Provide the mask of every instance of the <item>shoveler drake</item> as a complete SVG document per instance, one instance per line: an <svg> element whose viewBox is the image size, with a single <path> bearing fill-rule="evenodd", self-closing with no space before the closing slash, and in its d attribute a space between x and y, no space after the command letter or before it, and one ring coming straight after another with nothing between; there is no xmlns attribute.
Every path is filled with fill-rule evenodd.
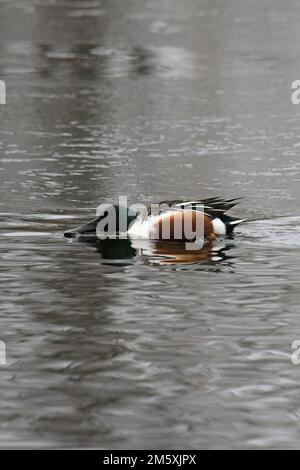
<svg viewBox="0 0 300 470"><path fill-rule="evenodd" d="M122 221L122 231L120 227L120 219L125 220L125 230L128 237L133 238L139 238L166 241L195 241L197 235L195 231L195 227L202 226L202 238L205 240L213 240L219 236L225 236L233 232L234 228L245 220L240 219L227 215L227 212L238 204L241 198L227 200L217 197L208 199L188 201L181 201L177 200L169 201L163 201L158 205L159 211L158 215L153 215L150 206L144 214L134 211L130 208L119 206L112 206L116 214L116 236L121 232L124 233L124 224ZM68 238L83 237L92 235L96 236L98 224L108 216L103 214L87 224L75 229L67 231L64 235ZM193 229L187 236L185 228L189 225ZM178 235L178 227L180 228L181 238ZM168 230L163 229L168 226Z"/></svg>

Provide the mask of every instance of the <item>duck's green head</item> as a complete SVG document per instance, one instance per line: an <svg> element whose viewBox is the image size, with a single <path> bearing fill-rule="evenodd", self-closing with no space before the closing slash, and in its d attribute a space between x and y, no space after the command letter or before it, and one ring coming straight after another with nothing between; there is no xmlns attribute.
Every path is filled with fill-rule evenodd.
<svg viewBox="0 0 300 470"><path fill-rule="evenodd" d="M95 219L90 222L79 227L65 232L64 236L67 238L72 238L90 236L96 236L98 229L99 232L108 233L113 235L117 235L121 232L126 232L128 228L131 223L136 217L136 213L126 207L116 206L110 206L110 208L105 211Z"/></svg>

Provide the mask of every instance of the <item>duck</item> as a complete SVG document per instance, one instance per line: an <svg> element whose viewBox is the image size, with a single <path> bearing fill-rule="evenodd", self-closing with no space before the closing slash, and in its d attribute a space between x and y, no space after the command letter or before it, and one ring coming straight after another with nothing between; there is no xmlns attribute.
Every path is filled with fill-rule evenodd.
<svg viewBox="0 0 300 470"><path fill-rule="evenodd" d="M133 239L146 239L160 241L193 242L200 236L197 231L197 227L201 227L201 237L206 241L212 241L219 237L224 237L230 235L238 225L247 219L240 219L227 214L227 212L237 205L243 198L225 199L218 197L195 200L175 200L163 201L155 206L159 208L159 212L154 214L152 210L153 206L147 207L145 211L136 210L132 208L124 207L119 205L111 206L115 214L115 230L112 238L121 235ZM90 222L79 227L65 232L64 235L67 238L79 238L93 236L97 236L99 225L104 226L109 213L106 211ZM120 228L120 220L122 224Z"/></svg>

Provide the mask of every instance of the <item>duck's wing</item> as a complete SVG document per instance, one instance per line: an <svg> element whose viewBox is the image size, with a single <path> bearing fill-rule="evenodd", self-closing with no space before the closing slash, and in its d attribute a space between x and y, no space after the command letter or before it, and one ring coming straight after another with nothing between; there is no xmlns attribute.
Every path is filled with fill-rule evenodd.
<svg viewBox="0 0 300 470"><path fill-rule="evenodd" d="M245 221L247 219L239 219L226 214L229 210L237 205L243 198L224 199L218 197L212 198L199 200L187 201L164 201L163 204L167 207L171 207L171 210L197 210L203 213L207 216L214 220L219 220L225 224L227 234L231 233L237 225Z"/></svg>
<svg viewBox="0 0 300 470"><path fill-rule="evenodd" d="M162 211L171 209L178 210L198 210L213 218L220 217L226 213L229 210L234 207L239 203L242 198L226 199L215 197L216 198L211 198L199 200L180 200L164 201L160 203L161 208L162 206Z"/></svg>

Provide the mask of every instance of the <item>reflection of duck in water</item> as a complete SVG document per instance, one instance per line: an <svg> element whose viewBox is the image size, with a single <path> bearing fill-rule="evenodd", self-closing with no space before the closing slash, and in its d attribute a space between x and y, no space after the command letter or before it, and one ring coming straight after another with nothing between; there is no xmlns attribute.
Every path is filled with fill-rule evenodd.
<svg viewBox="0 0 300 470"><path fill-rule="evenodd" d="M93 246L99 254L104 264L131 264L133 259L142 261L146 264L164 266L180 264L200 264L202 263L215 264L226 259L230 258L227 254L232 245L227 245L215 246L212 241L207 241L201 249L193 250L186 250L185 245L181 243L171 242L152 241L142 240L120 239L110 240L112 239L98 240L94 238L89 239L81 239L90 246Z"/></svg>
<svg viewBox="0 0 300 470"><path fill-rule="evenodd" d="M185 245L181 243L156 241L152 242L146 242L142 240L136 240L132 242L132 247L136 249L137 253L141 256L147 264L156 265L192 264L209 263L216 263L227 258L225 252L230 248L223 245L221 246L214 246L213 241L208 241L199 249L186 249Z"/></svg>
<svg viewBox="0 0 300 470"><path fill-rule="evenodd" d="M237 204L238 199L226 200L218 198L213 198L200 201L167 201L160 203L158 215L151 215L150 208L144 213L138 213L125 207L117 206L111 206L114 213L114 234L124 233L132 239L138 239L175 242L194 242L200 238L204 241L214 240L218 236L224 236L231 233L234 229L242 220L227 215L226 212ZM109 222L107 210L93 221L78 228L66 232L64 237L71 238L91 236L96 236L100 226L105 229L105 224Z"/></svg>

